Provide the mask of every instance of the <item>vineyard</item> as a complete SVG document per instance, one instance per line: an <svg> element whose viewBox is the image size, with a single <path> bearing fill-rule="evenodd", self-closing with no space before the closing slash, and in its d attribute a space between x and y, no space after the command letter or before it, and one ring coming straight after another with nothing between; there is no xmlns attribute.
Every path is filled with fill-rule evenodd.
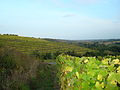
<svg viewBox="0 0 120 90"><path fill-rule="evenodd" d="M65 55L59 55L57 59L58 75L60 83L61 89L62 90L120 90L120 56L115 56L117 57L111 56L105 57L101 59L99 59L95 57L81 57L81 58Z"/></svg>
<svg viewBox="0 0 120 90"><path fill-rule="evenodd" d="M0 36L0 90L61 90L113 90L120 90L120 62L119 45L113 45L115 44L110 45L108 49L105 48L108 47L98 43L90 44L82 46L83 45L80 46L76 44L62 42L38 38L30 37L25 37L14 35L5 34L1 35ZM79 41L78 44L80 44ZM92 48L95 47L97 48Z"/></svg>
<svg viewBox="0 0 120 90"><path fill-rule="evenodd" d="M76 52L80 54L83 54L87 52L88 51L93 51L91 50L90 49L77 46L73 45L60 42L56 42L44 40L44 39L29 37L16 36L8 35L0 35L0 45L2 42L4 46L9 46L7 47L13 48L21 52L25 53L30 54L37 50L38 51L42 53L55 52L59 52L57 51L61 52L65 52L74 50Z"/></svg>

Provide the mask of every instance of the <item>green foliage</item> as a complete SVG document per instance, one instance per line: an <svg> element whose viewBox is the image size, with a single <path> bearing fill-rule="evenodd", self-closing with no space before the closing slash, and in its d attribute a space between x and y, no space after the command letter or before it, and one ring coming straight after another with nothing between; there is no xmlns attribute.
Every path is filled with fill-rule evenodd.
<svg viewBox="0 0 120 90"><path fill-rule="evenodd" d="M5 35L13 36L17 36L19 35L13 34L2 34Z"/></svg>
<svg viewBox="0 0 120 90"><path fill-rule="evenodd" d="M120 55L120 43L119 45L120 41L118 38L118 40L116 39L117 40L112 40L108 41L110 40L106 41L108 40L104 41L100 41L102 40L94 41L84 42L80 42L74 43L77 45L83 47L89 48L97 51L95 52L88 52L85 54L83 55L86 56L101 56L114 55L112 56Z"/></svg>
<svg viewBox="0 0 120 90"><path fill-rule="evenodd" d="M55 59L57 59L55 58L59 55L58 52L54 52L53 54L53 52L43 53L38 50L37 50L33 51L33 53L31 55L39 59L44 60L53 59L51 60Z"/></svg>
<svg viewBox="0 0 120 90"><path fill-rule="evenodd" d="M56 90L57 85L58 87L57 83L57 79L56 74L57 70L56 69L56 65L52 65L45 63L41 63L38 67L37 74L36 72L36 77L32 78L29 82L30 89L33 90Z"/></svg>
<svg viewBox="0 0 120 90"><path fill-rule="evenodd" d="M0 90L30 90L28 89L29 87L27 85L27 80L28 80L32 77L34 76L36 69L37 65L39 64L37 60L34 60L30 57L26 55L19 52L16 52L16 50L5 47L1 47L3 48L0 48Z"/></svg>
<svg viewBox="0 0 120 90"><path fill-rule="evenodd" d="M115 59L110 58L106 58L106 57L101 60L96 59L98 58L92 57L81 57L81 58L69 56L67 55L60 55L59 57L58 55L57 62L58 70L58 75L61 87L61 90L119 90L120 88L120 59L119 59L116 57L113 58Z"/></svg>
<svg viewBox="0 0 120 90"><path fill-rule="evenodd" d="M14 90L30 90L30 88L28 84L24 82L16 82L12 83L10 87L9 88L9 89Z"/></svg>

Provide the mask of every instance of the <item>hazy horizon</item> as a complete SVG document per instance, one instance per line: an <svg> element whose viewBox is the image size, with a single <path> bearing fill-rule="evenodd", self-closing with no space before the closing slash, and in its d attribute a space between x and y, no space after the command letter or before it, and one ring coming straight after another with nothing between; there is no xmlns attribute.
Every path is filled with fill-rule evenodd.
<svg viewBox="0 0 120 90"><path fill-rule="evenodd" d="M14 0L1 0L0 3L0 33L3 34L16 34L21 36L43 38L63 39L70 40L79 40L98 39L120 39L120 0L69 0L41 0L22 0L18 1Z"/></svg>

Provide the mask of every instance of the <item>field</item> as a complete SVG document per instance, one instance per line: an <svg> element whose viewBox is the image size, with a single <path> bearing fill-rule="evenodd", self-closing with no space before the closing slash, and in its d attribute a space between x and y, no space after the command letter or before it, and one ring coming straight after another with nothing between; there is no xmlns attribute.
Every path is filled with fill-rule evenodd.
<svg viewBox="0 0 120 90"><path fill-rule="evenodd" d="M57 40L55 39L45 39L30 37L26 37L9 34L3 34L5 35L0 35L0 90L61 90L114 90L119 90L120 88L120 71L119 73L120 65L120 49L119 40L105 41L106 42L100 41L89 41L89 43L85 41L76 41Z"/></svg>
<svg viewBox="0 0 120 90"><path fill-rule="evenodd" d="M53 52L59 52L57 51L62 52L73 51L73 50L79 54L83 54L87 52L87 51L91 51L90 49L81 47L78 46L65 43L59 42L48 41L43 39L38 38L26 37L17 36L11 35L0 35L0 43L4 45L5 46L9 46L7 47L13 48L21 52L30 54L34 52L33 51L37 50L38 51L42 53L47 53L51 52L55 53Z"/></svg>

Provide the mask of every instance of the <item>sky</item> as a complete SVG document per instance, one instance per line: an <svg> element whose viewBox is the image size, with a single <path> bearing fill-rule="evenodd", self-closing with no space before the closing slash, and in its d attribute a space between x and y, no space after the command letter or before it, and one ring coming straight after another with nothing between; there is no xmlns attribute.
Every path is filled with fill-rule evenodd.
<svg viewBox="0 0 120 90"><path fill-rule="evenodd" d="M120 39L120 0L0 0L0 33L2 34L6 33L11 34L17 34L21 36L37 37L44 38L66 39L72 40L95 39Z"/></svg>

